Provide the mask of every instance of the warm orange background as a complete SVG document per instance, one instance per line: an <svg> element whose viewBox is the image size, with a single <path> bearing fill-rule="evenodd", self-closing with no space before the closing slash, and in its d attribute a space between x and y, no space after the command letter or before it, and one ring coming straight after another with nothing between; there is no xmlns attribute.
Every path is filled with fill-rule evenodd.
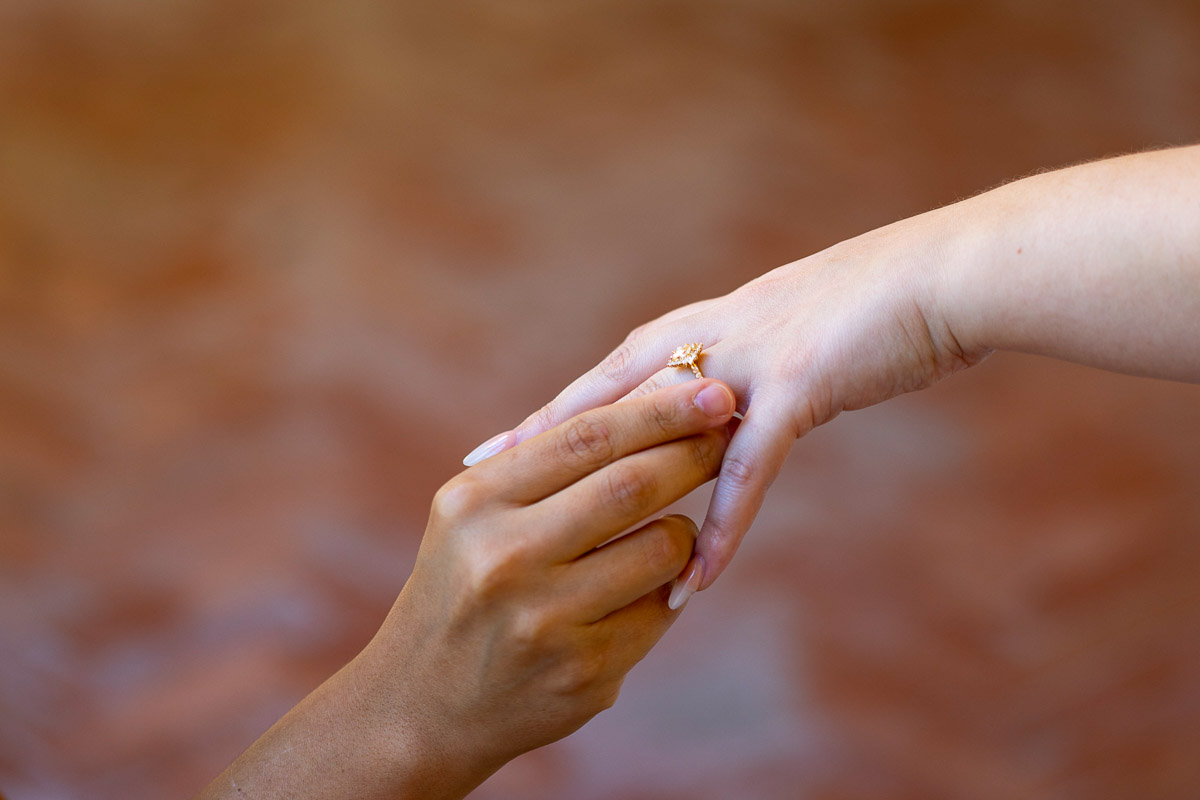
<svg viewBox="0 0 1200 800"><path fill-rule="evenodd" d="M1200 7L1194 2L649 0L561 2L2 0L0 15L0 788L10 799L184 797L196 790L372 634L410 569L431 495L477 442L517 422L644 320L854 234L1031 171L1136 148L1200 140ZM735 563L631 676L618 705L568 740L515 761L475 794L485 800L685 798L1197 798L1200 779L1200 390L1005 354L933 390L842 417L800 443Z"/></svg>

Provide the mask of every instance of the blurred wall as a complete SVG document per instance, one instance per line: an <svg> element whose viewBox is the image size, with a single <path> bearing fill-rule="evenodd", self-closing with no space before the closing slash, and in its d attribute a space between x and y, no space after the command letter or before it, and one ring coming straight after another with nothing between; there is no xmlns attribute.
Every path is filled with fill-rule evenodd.
<svg viewBox="0 0 1200 800"><path fill-rule="evenodd" d="M518 422L644 320L847 237L1032 171L1139 148L1200 139L1200 7L1193 2L982 0L493 2L0 0L0 793L13 799L189 796L295 702L364 644L406 579L432 494L477 442ZM801 441L734 565L628 679L620 703L570 739L515 761L475 794L480 798L1189 798L1200 792L1200 391L1005 354L930 391L842 417Z"/></svg>

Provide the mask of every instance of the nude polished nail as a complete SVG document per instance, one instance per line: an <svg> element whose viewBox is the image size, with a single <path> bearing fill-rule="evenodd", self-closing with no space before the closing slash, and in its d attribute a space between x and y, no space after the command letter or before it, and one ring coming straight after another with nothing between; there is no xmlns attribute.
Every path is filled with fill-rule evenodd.
<svg viewBox="0 0 1200 800"><path fill-rule="evenodd" d="M681 581L677 578L673 586L668 602L668 607L672 610L677 610L683 607L697 590L703 578L703 560L698 555L689 563L690 569L685 580Z"/></svg>
<svg viewBox="0 0 1200 800"><path fill-rule="evenodd" d="M517 444L517 437L515 431L507 431L489 439L470 452L463 460L464 465L470 467L507 449Z"/></svg>

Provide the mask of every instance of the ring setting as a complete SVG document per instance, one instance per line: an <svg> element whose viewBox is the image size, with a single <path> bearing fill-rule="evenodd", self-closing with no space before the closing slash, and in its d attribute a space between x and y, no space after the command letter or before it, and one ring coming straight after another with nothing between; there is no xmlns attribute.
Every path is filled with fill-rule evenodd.
<svg viewBox="0 0 1200 800"><path fill-rule="evenodd" d="M689 367L698 379L704 377L696 362L702 354L703 347L702 343L689 343L677 347L668 359L667 366L672 367Z"/></svg>

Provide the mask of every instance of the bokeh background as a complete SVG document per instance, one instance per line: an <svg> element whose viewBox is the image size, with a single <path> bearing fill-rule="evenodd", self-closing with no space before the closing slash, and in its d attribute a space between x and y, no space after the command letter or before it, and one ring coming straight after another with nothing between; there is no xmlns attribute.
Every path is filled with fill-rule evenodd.
<svg viewBox="0 0 1200 800"><path fill-rule="evenodd" d="M428 3L405 0L0 0L0 792L10 799L188 797L371 636L411 568L431 497L475 444L523 418L645 320L863 231L1033 171L1121 152L1200 140L1200 6L1190 0L842 0L650 0ZM620 702L573 737L513 762L475 793L482 800L688 798L1197 798L1200 789L1200 390L1003 353L932 390L844 416L800 442L736 562L629 677ZM703 495L682 505L701 515Z"/></svg>

